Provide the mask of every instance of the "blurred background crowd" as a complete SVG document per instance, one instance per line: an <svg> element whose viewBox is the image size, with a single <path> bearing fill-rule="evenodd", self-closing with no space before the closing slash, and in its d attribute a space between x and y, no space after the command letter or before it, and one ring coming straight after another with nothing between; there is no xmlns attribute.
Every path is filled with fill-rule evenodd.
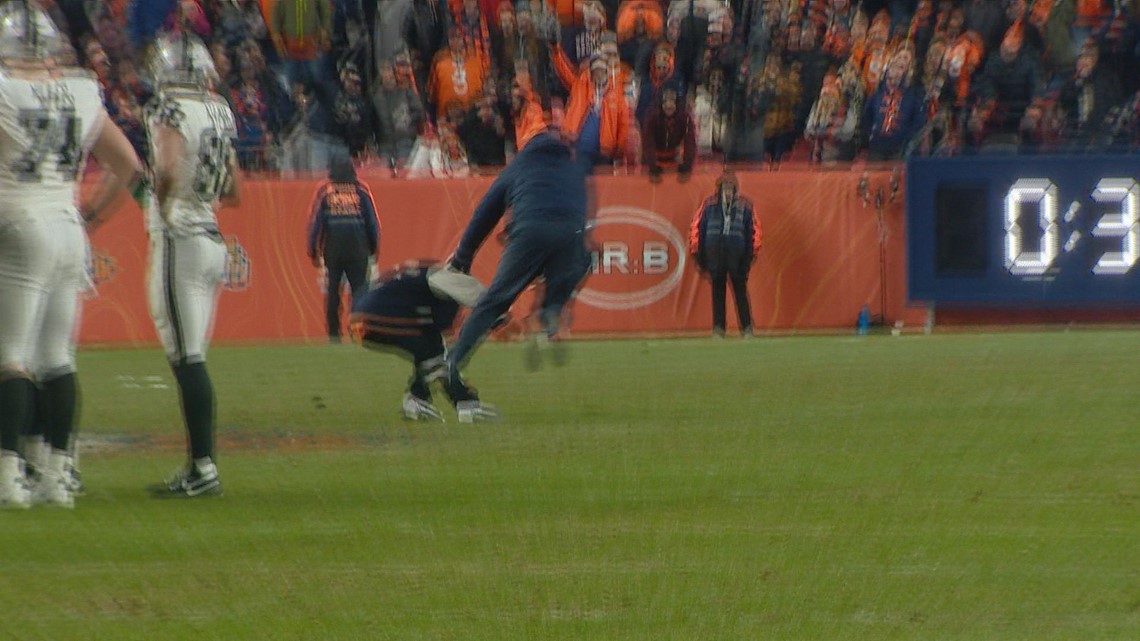
<svg viewBox="0 0 1140 641"><path fill-rule="evenodd" d="M672 167L685 177L699 163L763 163L772 168L789 159L814 163L900 159L910 154L951 155L1002 153L1137 153L1140 149L1140 0L843 0L40 0L72 38L80 63L98 75L109 111L141 150L145 147L141 117L151 90L139 69L148 44L163 32L191 32L207 43L222 81L218 91L230 101L238 120L240 160L245 169L276 171L325 170L336 157L350 153L360 164L378 164L407 177L458 176L502 166L513 153L525 105L537 109L596 164L656 175Z"/></svg>

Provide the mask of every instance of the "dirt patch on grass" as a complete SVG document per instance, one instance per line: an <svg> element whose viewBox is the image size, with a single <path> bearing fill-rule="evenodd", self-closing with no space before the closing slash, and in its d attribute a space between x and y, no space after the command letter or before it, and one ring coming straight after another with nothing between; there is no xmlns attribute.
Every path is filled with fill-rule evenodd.
<svg viewBox="0 0 1140 641"><path fill-rule="evenodd" d="M267 451L287 453L295 452L336 451L358 449L374 445L378 440L375 435L359 434L315 433L289 430L257 431L220 431L217 436L217 448L222 451ZM88 433L80 435L78 443L81 452L102 454L133 453L140 451L178 451L186 449L186 438L184 434L96 434Z"/></svg>

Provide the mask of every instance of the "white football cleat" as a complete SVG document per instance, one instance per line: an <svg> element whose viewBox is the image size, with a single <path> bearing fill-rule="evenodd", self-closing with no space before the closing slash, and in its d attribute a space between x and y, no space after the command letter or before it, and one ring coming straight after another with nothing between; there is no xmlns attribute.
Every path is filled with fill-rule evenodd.
<svg viewBox="0 0 1140 641"><path fill-rule="evenodd" d="M30 494L31 504L71 509L75 508L74 496L71 492L67 478L57 474L45 473L40 475L39 480L33 484Z"/></svg>
<svg viewBox="0 0 1140 641"><path fill-rule="evenodd" d="M502 417L500 412L492 405L481 402L477 400L471 400L467 401L460 401L456 405L459 423L471 424L481 422L499 422Z"/></svg>
<svg viewBox="0 0 1140 641"><path fill-rule="evenodd" d="M23 468L23 462L16 457L0 456L0 509L28 509L31 505L31 495Z"/></svg>
<svg viewBox="0 0 1140 641"><path fill-rule="evenodd" d="M402 409L404 418L408 420L417 421L422 421L445 422L442 412L431 403L415 396L407 392L403 398Z"/></svg>

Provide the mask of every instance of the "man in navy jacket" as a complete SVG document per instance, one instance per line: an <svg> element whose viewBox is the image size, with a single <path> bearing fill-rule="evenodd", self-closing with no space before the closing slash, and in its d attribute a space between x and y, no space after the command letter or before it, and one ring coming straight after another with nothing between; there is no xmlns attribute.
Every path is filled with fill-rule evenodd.
<svg viewBox="0 0 1140 641"><path fill-rule="evenodd" d="M497 178L478 205L449 263L451 268L467 273L479 248L509 207L512 212L507 229L508 241L494 278L462 327L448 358L451 375L457 377L459 370L479 344L507 312L520 293L540 275L546 283L540 316L546 338L553 338L559 329L563 309L588 271L590 260L585 243L585 232L587 203L585 171L555 131L547 130L531 139Z"/></svg>

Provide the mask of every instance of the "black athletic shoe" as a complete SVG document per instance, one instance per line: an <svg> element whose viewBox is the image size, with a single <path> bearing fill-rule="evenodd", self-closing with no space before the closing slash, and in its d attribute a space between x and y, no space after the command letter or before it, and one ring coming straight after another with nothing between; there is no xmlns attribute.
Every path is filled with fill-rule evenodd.
<svg viewBox="0 0 1140 641"><path fill-rule="evenodd" d="M215 466L211 464L208 470L204 472L198 469L197 465L191 464L179 470L162 484L151 486L150 491L155 498L191 498L217 496L222 495L222 486Z"/></svg>

